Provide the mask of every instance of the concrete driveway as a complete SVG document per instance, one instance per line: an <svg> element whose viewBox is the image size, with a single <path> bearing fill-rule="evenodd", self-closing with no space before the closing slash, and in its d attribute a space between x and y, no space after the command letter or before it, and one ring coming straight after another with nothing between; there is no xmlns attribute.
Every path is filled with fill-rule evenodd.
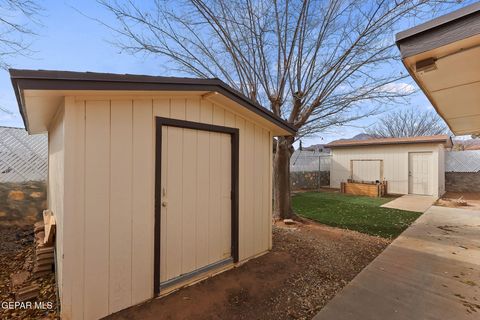
<svg viewBox="0 0 480 320"><path fill-rule="evenodd" d="M316 315L315 320L326 319L363 319L367 320L384 319L480 319L480 211L475 211L433 206L403 233Z"/></svg>
<svg viewBox="0 0 480 320"><path fill-rule="evenodd" d="M437 199L431 196L407 194L397 198L389 202L382 205L381 207L410 211L420 212L424 213L427 209L431 207L436 200Z"/></svg>

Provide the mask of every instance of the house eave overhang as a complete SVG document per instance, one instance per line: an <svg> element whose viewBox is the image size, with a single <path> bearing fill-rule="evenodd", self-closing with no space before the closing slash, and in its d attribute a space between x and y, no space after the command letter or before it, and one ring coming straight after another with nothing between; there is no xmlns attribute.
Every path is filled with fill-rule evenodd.
<svg viewBox="0 0 480 320"><path fill-rule="evenodd" d="M480 133L480 3L476 3L451 13L397 34L396 42L401 54L402 62L409 73L427 97L437 112L445 121L453 133L457 135Z"/></svg>

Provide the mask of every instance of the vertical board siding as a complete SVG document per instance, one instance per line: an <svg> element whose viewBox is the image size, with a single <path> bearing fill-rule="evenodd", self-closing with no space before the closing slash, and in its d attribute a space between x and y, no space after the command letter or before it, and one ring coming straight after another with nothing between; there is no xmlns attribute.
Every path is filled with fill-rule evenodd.
<svg viewBox="0 0 480 320"><path fill-rule="evenodd" d="M230 216L231 212L230 188L231 184L231 145L230 136L226 134L196 130L165 125L162 129L162 140L165 135L167 146L162 146L162 154L166 154L167 171L162 163L162 173L167 177L162 185L162 202L166 202L165 219L166 226L164 230L166 236L160 250L165 253L166 264L164 269L160 269L161 279L167 281L219 261L231 256L230 242L231 232ZM196 194L202 194L202 189L208 189L208 197L199 198ZM197 183L198 172L203 172L201 185ZM197 136L203 134L205 138L201 143L197 143ZM197 151L202 149L208 150L208 154L199 155ZM197 236L201 242L202 246L197 246ZM226 186L226 190L221 189Z"/></svg>
<svg viewBox="0 0 480 320"><path fill-rule="evenodd" d="M255 241L254 246L254 252L261 252L264 245L262 240L263 236L262 232L264 221L262 214L262 203L263 193L262 174L263 168L262 153L262 149L264 146L262 142L261 131L262 129L255 125L254 130L254 156L253 165L254 179L257 181L254 184L254 199L253 204L254 206L253 211L254 215L253 219L254 237Z"/></svg>
<svg viewBox="0 0 480 320"><path fill-rule="evenodd" d="M240 148L239 157L239 227L239 259L242 260L247 258L246 249L246 245L247 241L251 241L247 238L246 223L247 219L246 214L246 183L245 172L246 154L245 150L246 146L245 140L246 136L245 132L246 130L246 122L243 118L237 117L235 118L236 127L239 129L239 150Z"/></svg>
<svg viewBox="0 0 480 320"><path fill-rule="evenodd" d="M170 231L166 232L166 240L161 246L161 251L165 251L167 259L164 272L168 280L181 274L180 269L176 267L182 264L182 246L183 230L171 229L182 225L182 216L183 204L181 191L183 186L182 179L182 167L176 162L182 158L182 140L183 136L181 128L169 127L164 127L162 134L167 137L168 145L162 149L166 150L167 158L167 164L168 170L164 173L162 168L162 176L165 175L168 182L161 185L164 186L168 183L168 187L166 194L168 201L165 227Z"/></svg>
<svg viewBox="0 0 480 320"><path fill-rule="evenodd" d="M267 204L269 213L268 214L268 223L267 221L268 227L268 248L272 250L273 242L272 244L273 238L272 230L273 212L273 134L270 132L268 132L268 140L267 144L269 145L268 158L268 166L269 170L268 179L268 202Z"/></svg>
<svg viewBox="0 0 480 320"><path fill-rule="evenodd" d="M70 295L61 298L74 318L99 318L153 297L154 204L155 118L157 116L238 128L240 133L239 141L239 261L250 258L271 248L272 163L271 132L248 119L198 97L182 98L135 98L119 100L95 100L81 99L72 103L67 127L70 133L70 167L73 172L69 192L69 207L74 213L65 228L75 234L75 239L69 242L70 250L76 255L65 256L64 264L68 269L70 279L61 287ZM230 181L225 172L230 172L231 166L228 136L186 129L166 128L162 143L168 154L176 154L186 170L176 172L166 155L162 154L162 186L168 178L177 183L174 187L185 193L194 194L195 201L185 202L181 199L169 199L168 208L162 208L161 243L174 251L169 254L179 257L176 262L166 261L164 249L160 256L161 281L176 275L175 269L168 264L183 261L182 273L229 256L231 248L230 235L223 226L231 224L230 214ZM177 232L165 232L170 219L185 219L192 216L193 209L197 211L196 222ZM188 258L182 250L182 243L194 245L196 255ZM177 210L183 214L172 218L167 214L174 202L183 207ZM212 194L222 194L221 200L209 201ZM193 177L194 184L185 183L184 176ZM197 164L191 161L191 155L198 157Z"/></svg>
<svg viewBox="0 0 480 320"><path fill-rule="evenodd" d="M382 164L380 160L368 161L360 161L357 159L353 159L352 165L353 173L352 171L353 180L358 181L381 181L381 168ZM386 161L389 162L390 155L386 155Z"/></svg>
<svg viewBox="0 0 480 320"><path fill-rule="evenodd" d="M199 131L197 134L197 140L198 144L203 146L203 148L197 148L197 153L198 161L197 159L198 166L196 174L196 179L197 183L196 187L197 191L197 207L196 242L196 253L197 251L196 262L199 265L207 265L209 261L209 240L208 242L209 233L204 231L209 229L209 218L210 206L209 208L210 189L207 187L210 179L210 141L208 132Z"/></svg>
<svg viewBox="0 0 480 320"><path fill-rule="evenodd" d="M270 245L269 241L270 237L270 226L272 222L270 214L269 205L271 206L269 194L273 193L270 188L269 178L270 172L270 167L269 169L270 161L269 157L270 153L266 146L272 145L269 139L269 133L266 129L262 129L262 150L261 154L262 172L262 209L261 213L262 219L262 239L263 241L261 249L264 250L266 248L270 249Z"/></svg>
<svg viewBox="0 0 480 320"><path fill-rule="evenodd" d="M154 221L154 195L152 191L154 188L154 176L152 173L154 170L154 151L152 147L152 141L154 133L153 121L152 100L133 100L133 154L132 211L132 293L132 304L137 304L148 299L152 296L153 288L152 280L153 278L153 255L152 255L154 243L153 231Z"/></svg>
<svg viewBox="0 0 480 320"><path fill-rule="evenodd" d="M57 280L60 294L63 294L63 267L61 258L64 252L64 231L62 227L64 224L64 187L65 175L64 148L65 144L64 135L64 109L60 107L49 129L48 142L48 188L47 192L48 200L48 206L56 217L59 228L56 235L57 241L56 240L57 263L58 267L57 272ZM66 308L70 308L69 300L66 304Z"/></svg>
<svg viewBox="0 0 480 320"><path fill-rule="evenodd" d="M88 101L86 107L85 158L85 269L85 287L84 298L85 318L90 319L99 318L109 314L109 289L110 271L109 267L110 247L110 149L110 101Z"/></svg>
<svg viewBox="0 0 480 320"><path fill-rule="evenodd" d="M222 251L221 234L222 223L221 216L221 204L218 199L218 195L221 194L221 170L218 169L221 167L221 142L220 144L221 135L216 133L208 132L210 143L210 159L209 163L210 169L210 176L208 185L210 189L210 209L208 217L209 225L209 264L219 261L222 257L217 255ZM223 126L224 124L224 110L216 105L214 104L212 114L212 124Z"/></svg>
<svg viewBox="0 0 480 320"><path fill-rule="evenodd" d="M182 177L183 183L182 194L187 195L183 200L183 210L182 212L183 222L182 221L183 229L178 231L182 233L182 255L181 259L182 263L182 273L187 273L196 270L196 255L190 254L196 250L196 230L197 218L196 214L197 208L196 204L197 200L197 183L196 179L197 165L197 130L181 129L183 131L183 135L181 167L183 168Z"/></svg>
<svg viewBox="0 0 480 320"><path fill-rule="evenodd" d="M68 216L71 223L65 224L71 227L64 229L70 236L65 239L65 246L73 249L70 252L65 258L65 267L70 274L75 274L75 277L71 277L70 294L63 296L70 297L69 301L70 311L64 310L64 305L62 300L62 312L70 313L74 315L73 319L82 319L84 316L84 290L85 286L84 269L85 242L84 244L85 220L85 111L85 101L74 101L74 99L68 99L65 106L68 125L65 138L68 142L65 146L65 153L72 156L67 161L68 168L66 174L69 181L76 181L65 190L66 211L70 213Z"/></svg>
<svg viewBox="0 0 480 320"><path fill-rule="evenodd" d="M132 278L132 187L133 182L132 175L133 165L132 160L133 152L132 147L133 143L132 138L132 121L133 117L132 110L132 101L114 100L111 104L110 155L110 213L109 217L110 233L109 272L110 276L109 287L109 311L114 312L118 311L131 304L132 298L131 282Z"/></svg>
<svg viewBox="0 0 480 320"><path fill-rule="evenodd" d="M252 172L254 172L255 158L255 143L254 124L250 122L246 122L245 133L244 131L245 143L245 148L243 151L245 154L245 172L250 173L245 175L245 198L244 225L241 226L245 229L245 236L243 245L245 246L245 256L251 256L255 254L255 211L254 201L256 177Z"/></svg>

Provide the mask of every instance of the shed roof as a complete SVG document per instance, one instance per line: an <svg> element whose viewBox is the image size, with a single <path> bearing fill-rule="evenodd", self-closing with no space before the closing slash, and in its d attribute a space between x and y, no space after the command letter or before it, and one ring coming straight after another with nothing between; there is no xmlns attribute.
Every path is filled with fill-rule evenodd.
<svg viewBox="0 0 480 320"><path fill-rule="evenodd" d="M451 138L447 135L435 135L431 136L406 137L398 138L385 138L362 140L341 140L333 141L325 146L332 148L346 147L367 146L407 144L434 143L443 144L447 146L451 146L452 142Z"/></svg>
<svg viewBox="0 0 480 320"><path fill-rule="evenodd" d="M9 69L10 76L25 127L29 132L29 123L26 111L24 92L28 90L72 90L76 91L85 90L108 91L181 91L212 92L219 93L291 134L296 132L297 128L267 109L248 98L219 79L215 78L204 79L194 78L156 76L125 74L62 71L44 70L29 70Z"/></svg>

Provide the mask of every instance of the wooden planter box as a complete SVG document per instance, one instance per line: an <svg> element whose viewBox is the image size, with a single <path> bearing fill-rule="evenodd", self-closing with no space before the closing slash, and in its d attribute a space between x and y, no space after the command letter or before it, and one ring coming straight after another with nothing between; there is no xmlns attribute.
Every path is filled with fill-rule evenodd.
<svg viewBox="0 0 480 320"><path fill-rule="evenodd" d="M377 183L373 182L359 182L350 181L346 182L341 182L341 192L344 193L356 195L364 195L372 197L379 197L383 196L387 194L387 181Z"/></svg>

